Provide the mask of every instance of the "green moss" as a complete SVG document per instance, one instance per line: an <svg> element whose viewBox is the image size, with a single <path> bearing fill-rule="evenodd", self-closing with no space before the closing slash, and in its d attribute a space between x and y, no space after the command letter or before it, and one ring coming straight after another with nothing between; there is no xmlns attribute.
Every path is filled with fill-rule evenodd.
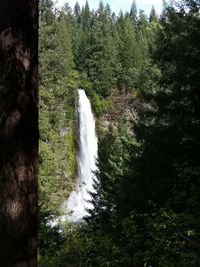
<svg viewBox="0 0 200 267"><path fill-rule="evenodd" d="M76 123L73 124L69 132L66 137L67 155L67 175L72 182L73 182L77 175L77 136Z"/></svg>

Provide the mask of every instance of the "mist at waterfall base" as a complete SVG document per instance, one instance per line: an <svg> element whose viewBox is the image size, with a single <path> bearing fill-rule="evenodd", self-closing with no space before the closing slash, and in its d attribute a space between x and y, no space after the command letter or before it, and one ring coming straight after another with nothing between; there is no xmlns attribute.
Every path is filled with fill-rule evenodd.
<svg viewBox="0 0 200 267"><path fill-rule="evenodd" d="M93 184L95 179L95 173L97 170L96 162L98 155L98 142L96 133L95 128L95 121L94 117L92 113L91 106L90 102L86 95L85 91L82 89L78 89L79 100L78 105L79 127L79 141L78 164L78 179L75 191L72 191L70 195L68 200L62 205L62 209L67 210L69 213L66 218L68 222L73 223L83 223L85 218L88 214L87 208L92 210L93 206L91 202L90 204L91 198L90 192L94 192Z"/></svg>

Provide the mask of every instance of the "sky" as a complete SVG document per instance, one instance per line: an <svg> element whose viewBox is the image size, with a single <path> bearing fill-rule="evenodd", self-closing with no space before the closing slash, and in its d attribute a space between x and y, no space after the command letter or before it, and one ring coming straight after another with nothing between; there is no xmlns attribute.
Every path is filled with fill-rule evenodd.
<svg viewBox="0 0 200 267"><path fill-rule="evenodd" d="M136 0L137 10L139 11L140 9L144 10L146 15L149 15L152 5L155 7L157 15L158 14L160 14L162 10L162 0ZM132 0L104 0L102 1L106 4L107 2L110 6L112 11L114 11L117 15L121 9L123 12L130 11L131 3L132 5ZM57 6L63 6L67 1L73 10L73 8L77 0L54 0L57 1L56 7ZM99 0L88 0L88 2L91 10L92 9L97 9L99 4ZM86 0L78 0L79 3L81 7L85 5Z"/></svg>

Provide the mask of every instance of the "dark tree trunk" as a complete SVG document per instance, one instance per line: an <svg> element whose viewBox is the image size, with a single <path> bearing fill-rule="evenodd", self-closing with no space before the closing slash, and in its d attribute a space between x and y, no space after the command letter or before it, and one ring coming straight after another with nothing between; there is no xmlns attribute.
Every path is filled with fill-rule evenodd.
<svg viewBox="0 0 200 267"><path fill-rule="evenodd" d="M37 266L37 194L38 152L38 0L0 0L0 267L33 267Z"/></svg>

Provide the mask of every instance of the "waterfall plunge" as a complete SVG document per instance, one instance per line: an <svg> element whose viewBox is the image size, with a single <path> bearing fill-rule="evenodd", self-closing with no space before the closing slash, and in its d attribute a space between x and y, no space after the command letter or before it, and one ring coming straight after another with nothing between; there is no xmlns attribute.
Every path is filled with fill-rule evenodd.
<svg viewBox="0 0 200 267"><path fill-rule="evenodd" d="M94 192L93 184L95 177L94 172L97 170L96 163L98 147L97 142L97 138L95 130L95 121L92 113L91 106L89 100L86 95L84 90L80 89L78 90L79 100L79 107L78 111L79 115L79 142L78 165L78 180L76 190L71 193L69 198L67 202L67 210L71 211L71 215L69 215L67 221L75 223L83 221L83 217L88 215L87 209L91 209L93 208L92 204L88 202L91 198L89 192Z"/></svg>

